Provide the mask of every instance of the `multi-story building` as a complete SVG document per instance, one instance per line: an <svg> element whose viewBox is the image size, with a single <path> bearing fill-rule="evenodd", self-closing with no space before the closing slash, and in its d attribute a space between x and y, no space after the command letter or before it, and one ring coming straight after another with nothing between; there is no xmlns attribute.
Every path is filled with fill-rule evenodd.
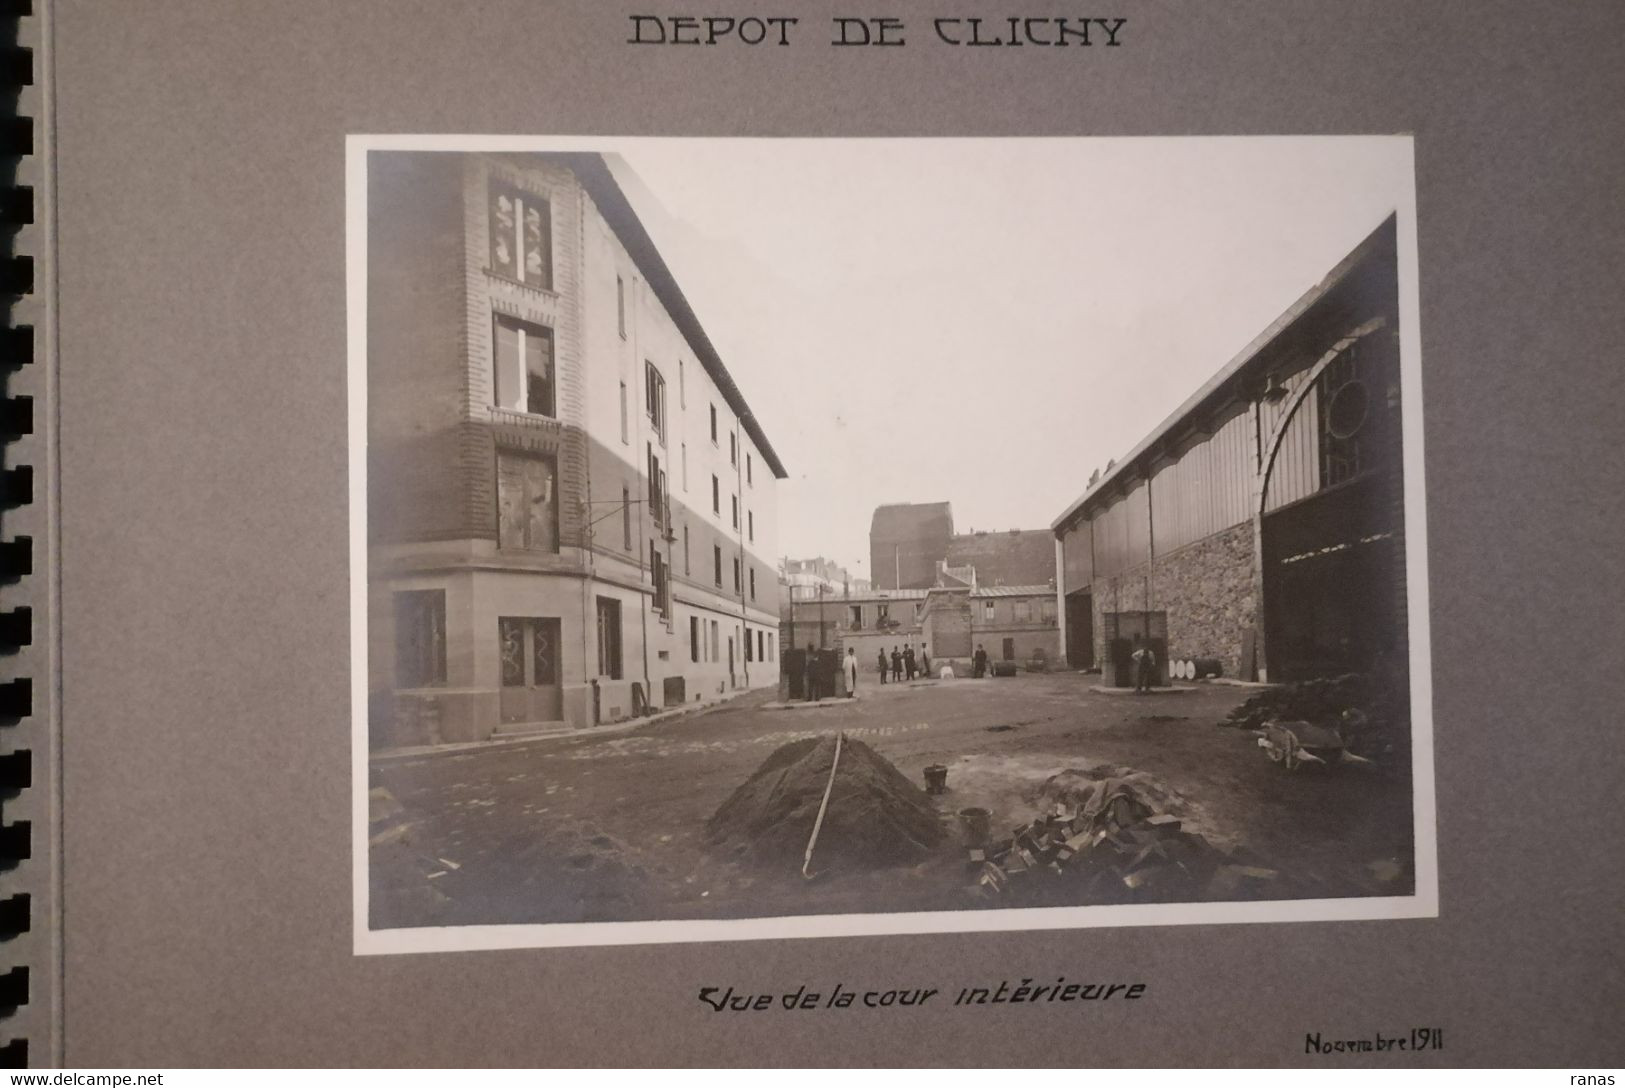
<svg viewBox="0 0 1625 1088"><path fill-rule="evenodd" d="M1024 586L945 584L929 589L879 590L796 600L788 604L782 630L785 644L804 649L810 645L823 649L854 650L862 671L877 671L879 654L909 646L928 649L935 664L953 664L962 676L979 644L993 660L1014 661L1025 667L1056 667L1060 661L1060 639L1055 585L1048 583Z"/></svg>
<svg viewBox="0 0 1625 1088"><path fill-rule="evenodd" d="M774 683L777 677L776 487L783 465L616 179L625 163L595 154L372 153L368 171L368 440L369 683L375 743L432 743L530 731L549 723L592 724Z"/></svg>
<svg viewBox="0 0 1625 1088"><path fill-rule="evenodd" d="M801 600L827 596L867 592L870 587L868 580L852 577L846 569L834 561L821 557L810 559L783 559L779 568L780 580L786 586L788 599Z"/></svg>
<svg viewBox="0 0 1625 1088"><path fill-rule="evenodd" d="M953 518L950 504L946 502L888 504L877 507L872 516L870 534L870 572L874 590L921 589L935 585L938 565L947 555L953 535Z"/></svg>

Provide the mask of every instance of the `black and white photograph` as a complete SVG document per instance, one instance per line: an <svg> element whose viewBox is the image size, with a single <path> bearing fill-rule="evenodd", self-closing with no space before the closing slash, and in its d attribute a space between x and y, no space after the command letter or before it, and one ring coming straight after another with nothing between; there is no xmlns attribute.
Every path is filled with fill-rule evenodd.
<svg viewBox="0 0 1625 1088"><path fill-rule="evenodd" d="M1437 908L1413 142L1402 136L876 139L350 136L347 160L355 950L361 953L1038 928L1433 917Z"/></svg>

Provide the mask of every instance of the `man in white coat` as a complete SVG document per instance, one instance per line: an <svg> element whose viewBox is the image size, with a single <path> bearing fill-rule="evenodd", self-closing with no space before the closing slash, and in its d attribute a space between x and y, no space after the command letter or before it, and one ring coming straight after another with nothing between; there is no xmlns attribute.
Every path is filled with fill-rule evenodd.
<svg viewBox="0 0 1625 1088"><path fill-rule="evenodd" d="M855 697L857 683L858 665L855 655L855 649L849 647L844 663L845 677L847 689L847 696L851 698Z"/></svg>

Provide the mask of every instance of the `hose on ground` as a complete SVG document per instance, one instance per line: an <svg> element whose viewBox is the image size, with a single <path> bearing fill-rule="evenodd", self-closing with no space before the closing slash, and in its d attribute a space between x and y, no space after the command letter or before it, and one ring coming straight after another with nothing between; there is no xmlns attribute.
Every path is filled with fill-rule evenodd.
<svg viewBox="0 0 1625 1088"><path fill-rule="evenodd" d="M804 856L802 874L805 879L812 879L813 875L809 870L815 847L829 802L839 762L844 736L844 730L837 734L831 769L812 832Z"/></svg>

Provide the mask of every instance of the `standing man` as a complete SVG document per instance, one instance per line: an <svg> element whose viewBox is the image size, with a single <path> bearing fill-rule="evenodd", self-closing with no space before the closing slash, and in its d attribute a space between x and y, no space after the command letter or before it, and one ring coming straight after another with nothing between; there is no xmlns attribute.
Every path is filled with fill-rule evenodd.
<svg viewBox="0 0 1625 1088"><path fill-rule="evenodd" d="M906 680L912 681L915 677L916 673L916 656L912 644L907 644L904 649L903 660Z"/></svg>
<svg viewBox="0 0 1625 1088"><path fill-rule="evenodd" d="M891 655L892 677L893 683L900 683L902 679L902 669L903 665L901 653L895 645Z"/></svg>
<svg viewBox="0 0 1625 1088"><path fill-rule="evenodd" d="M1135 648L1130 657L1134 663L1135 685L1135 693L1151 693L1156 674L1156 656L1142 636L1136 635L1134 641Z"/></svg>
<svg viewBox="0 0 1625 1088"><path fill-rule="evenodd" d="M849 648L844 664L846 678L847 698L855 698L857 684L858 666L854 648Z"/></svg>
<svg viewBox="0 0 1625 1088"><path fill-rule="evenodd" d="M878 652L878 667L881 685L886 683L889 670L887 656L882 646Z"/></svg>
<svg viewBox="0 0 1625 1088"><path fill-rule="evenodd" d="M973 678L982 678L986 670L988 660L986 651L982 644L978 644L973 657Z"/></svg>
<svg viewBox="0 0 1625 1088"><path fill-rule="evenodd" d="M804 667L804 689L807 701L816 703L819 699L817 661L817 651L813 643L808 643Z"/></svg>

